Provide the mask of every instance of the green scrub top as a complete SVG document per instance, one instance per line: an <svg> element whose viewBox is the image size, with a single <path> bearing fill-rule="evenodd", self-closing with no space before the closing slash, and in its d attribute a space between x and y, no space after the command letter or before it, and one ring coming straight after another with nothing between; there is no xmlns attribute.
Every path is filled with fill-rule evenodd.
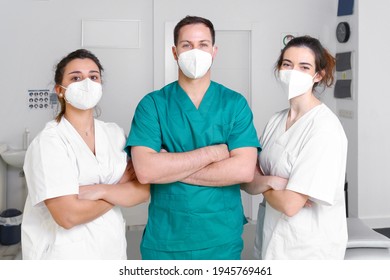
<svg viewBox="0 0 390 280"><path fill-rule="evenodd" d="M260 151L260 145L253 123L253 115L245 99L242 95L214 82L211 83L198 109L194 105L188 96L176 81L164 87L145 96L138 105L133 119L131 129L126 145L126 150L130 154L130 146L145 146L153 149L158 152L163 148L169 152L185 152L211 145L226 143L229 150L244 147L257 147ZM141 246L151 249L165 251L174 251L197 250L220 245L240 239L245 221L241 200L240 185L235 185L220 187L212 187L192 185L180 182L175 182L167 184L151 184L151 200L149 206L149 215Z"/></svg>

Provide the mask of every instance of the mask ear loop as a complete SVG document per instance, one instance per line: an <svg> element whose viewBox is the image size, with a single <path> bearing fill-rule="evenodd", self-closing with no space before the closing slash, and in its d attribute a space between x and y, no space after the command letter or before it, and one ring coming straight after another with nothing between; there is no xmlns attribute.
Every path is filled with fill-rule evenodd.
<svg viewBox="0 0 390 280"><path fill-rule="evenodd" d="M315 96L318 98L320 94L321 93L326 89L326 85L320 82L323 80L323 76L321 76L321 73L323 74L324 72L324 70L320 70L315 73L313 77L313 93L315 93ZM314 81L314 80L316 76L318 76L319 81ZM319 75L320 73L320 76L317 75Z"/></svg>
<svg viewBox="0 0 390 280"><path fill-rule="evenodd" d="M211 65L212 66L214 62L215 52L216 48L215 45L213 45L212 50L212 55L211 53L212 58L212 62L210 67L211 69Z"/></svg>
<svg viewBox="0 0 390 280"><path fill-rule="evenodd" d="M323 77L321 76L319 76L319 75L321 71L318 71L314 74L313 79L313 83L315 84L319 84L321 81ZM317 76L319 80L315 82L314 80Z"/></svg>
<svg viewBox="0 0 390 280"><path fill-rule="evenodd" d="M174 53L173 54L176 61L178 62L179 56L177 49L177 47L175 46L173 46L174 50Z"/></svg>

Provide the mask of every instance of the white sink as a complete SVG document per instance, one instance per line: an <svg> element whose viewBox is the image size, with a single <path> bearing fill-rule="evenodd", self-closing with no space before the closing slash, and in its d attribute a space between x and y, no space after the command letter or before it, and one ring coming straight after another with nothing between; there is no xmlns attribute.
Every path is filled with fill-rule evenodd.
<svg viewBox="0 0 390 280"><path fill-rule="evenodd" d="M10 149L6 151L2 153L1 152L1 156L6 163L11 166L18 168L23 168L24 161L25 157L26 150L20 150L22 149L16 150L14 150Z"/></svg>

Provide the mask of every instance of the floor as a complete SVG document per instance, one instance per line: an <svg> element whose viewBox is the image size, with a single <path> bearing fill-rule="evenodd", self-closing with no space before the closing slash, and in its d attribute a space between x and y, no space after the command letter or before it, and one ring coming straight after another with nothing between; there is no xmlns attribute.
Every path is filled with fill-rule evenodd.
<svg viewBox="0 0 390 280"><path fill-rule="evenodd" d="M18 260L22 259L21 250L21 246L19 242L18 244L7 246L1 245L0 243L0 260Z"/></svg>
<svg viewBox="0 0 390 280"><path fill-rule="evenodd" d="M143 231L144 226L129 226L126 234L128 243L127 249L128 259L137 260L141 259L140 255L139 246ZM253 259L253 244L255 236L256 225L252 223L249 223L244 226L243 240L244 238L244 249L241 258L244 260L249 260ZM5 246L0 244L0 260L20 260L22 257L21 252L21 248L20 243L13 245L9 246ZM377 231L389 237L390 239L390 228L385 229L374 229Z"/></svg>
<svg viewBox="0 0 390 280"><path fill-rule="evenodd" d="M130 230L127 231L127 238L128 242L127 247L127 251L128 259L137 260L141 259L139 248L140 241L142 237L143 229L143 225L142 227L134 228L130 227ZM244 248L240 258L243 260L249 260L254 259L253 254L253 246L255 237L256 225L252 223L247 223L244 227L243 240L244 238Z"/></svg>
<svg viewBox="0 0 390 280"><path fill-rule="evenodd" d="M126 234L128 243L127 250L128 259L135 260L139 260L141 259L139 247L140 241L142 237L144 226L129 226ZM242 259L246 260L253 259L253 245L255 234L255 224L249 223L245 225L244 230L243 236L244 242L244 249L242 255ZM5 246L0 244L0 260L18 260L22 259L21 248L21 244L19 243L14 245L9 246Z"/></svg>

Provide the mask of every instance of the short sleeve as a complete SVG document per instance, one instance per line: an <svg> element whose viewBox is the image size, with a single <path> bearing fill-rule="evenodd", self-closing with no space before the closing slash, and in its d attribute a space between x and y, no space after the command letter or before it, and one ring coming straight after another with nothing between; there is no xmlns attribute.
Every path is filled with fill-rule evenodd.
<svg viewBox="0 0 390 280"><path fill-rule="evenodd" d="M41 133L30 145L26 154L24 168L25 176L30 197L33 205L35 205L47 199L62 196L74 194L78 194L79 190L79 186L77 178L77 171L74 165L70 154L65 144L57 134Z"/></svg>
<svg viewBox="0 0 390 280"><path fill-rule="evenodd" d="M253 124L253 115L251 110L247 102L244 97L240 96L236 105L237 107L236 114L235 118L230 135L229 135L227 143L229 150L233 150L237 148L248 147L254 147L258 148L259 153L261 151L261 147L259 141L256 130Z"/></svg>
<svg viewBox="0 0 390 280"><path fill-rule="evenodd" d="M347 141L344 133L336 128L333 130L325 130L315 133L304 145L293 165L288 184L287 189L307 195L312 199L325 203L327 205L332 205L337 193L340 192L339 188L343 188L345 178L347 146Z"/></svg>
<svg viewBox="0 0 390 280"><path fill-rule="evenodd" d="M156 151L160 151L161 147L161 134L160 123L158 118L157 109L155 102L150 94L143 98L140 102L137 107L133 118L129 136L125 145L125 149L130 157L130 148L133 146L145 146L150 148Z"/></svg>

